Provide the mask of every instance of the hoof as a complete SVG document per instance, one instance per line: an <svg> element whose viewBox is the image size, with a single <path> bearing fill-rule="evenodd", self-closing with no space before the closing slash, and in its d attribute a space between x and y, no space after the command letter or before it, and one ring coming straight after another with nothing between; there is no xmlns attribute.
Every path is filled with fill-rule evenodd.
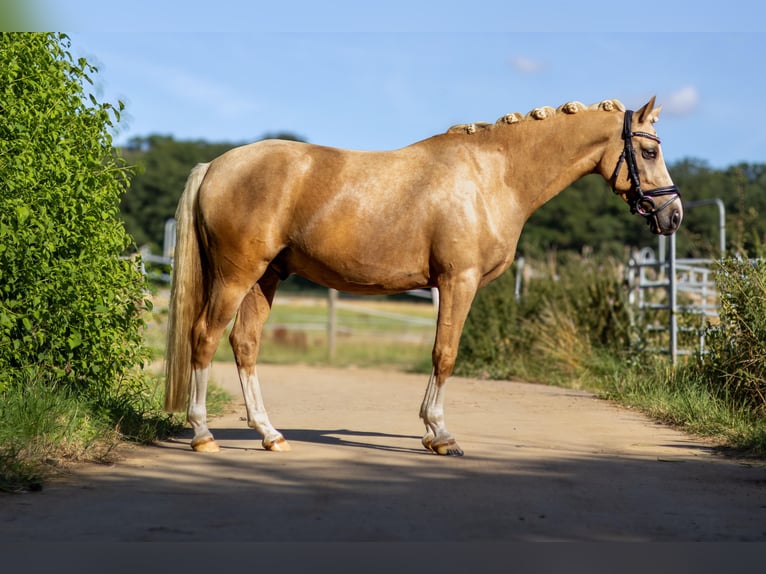
<svg viewBox="0 0 766 574"><path fill-rule="evenodd" d="M197 441L192 440L191 447L195 452L215 453L220 451L220 448L211 435L210 437L206 437Z"/></svg>
<svg viewBox="0 0 766 574"><path fill-rule="evenodd" d="M287 452L291 450L291 448L289 444L284 437L280 437L274 441L270 443L263 441L262 445L266 450L270 451L283 452Z"/></svg>
<svg viewBox="0 0 766 574"><path fill-rule="evenodd" d="M463 456L464 452L463 451L454 440L441 444L437 445L431 444L430 449L436 453L440 455L449 456Z"/></svg>
<svg viewBox="0 0 766 574"><path fill-rule="evenodd" d="M434 438L434 434L428 433L422 439L422 444L426 450L433 451L432 442Z"/></svg>

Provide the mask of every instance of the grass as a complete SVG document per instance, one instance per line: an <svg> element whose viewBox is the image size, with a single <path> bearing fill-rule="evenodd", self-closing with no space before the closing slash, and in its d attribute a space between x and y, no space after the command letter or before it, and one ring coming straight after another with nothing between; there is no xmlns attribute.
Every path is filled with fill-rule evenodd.
<svg viewBox="0 0 766 574"><path fill-rule="evenodd" d="M76 396L66 388L39 374L28 374L18 387L5 389L0 395L0 492L20 492L40 489L48 479L65 471L69 464L75 462L107 462L114 459L115 448L124 440L141 443L150 443L179 431L185 425L182 416L165 414L162 409L162 380L158 377L147 376L142 386L101 397ZM232 398L222 389L211 385L208 396L208 411L212 416L222 412Z"/></svg>
<svg viewBox="0 0 766 574"><path fill-rule="evenodd" d="M644 364L627 365L607 356L597 360L599 372L591 366L591 372L584 375L584 386L606 398L640 410L652 418L695 435L709 439L731 453L742 456L766 459L766 421L752 406L723 392L714 392L710 385L700 374L700 369L693 362L673 368L668 363L667 358L646 356Z"/></svg>
<svg viewBox="0 0 766 574"><path fill-rule="evenodd" d="M0 402L0 490L10 492L40 489L45 479L65 467L67 462L79 460L105 460L119 441L119 434L102 419L97 416L66 390L51 384L42 377L29 375L17 392L4 392Z"/></svg>
<svg viewBox="0 0 766 574"><path fill-rule="evenodd" d="M325 297L282 296L278 294L264 329L259 361L263 363L351 366L364 367L384 367L404 371L429 372L435 325L435 311L430 303L395 301L372 297L339 300L336 309L337 324L335 352L331 358L328 340L328 301ZM145 339L155 358L161 358L164 352L167 317L167 301L165 293L155 295L155 304ZM234 356L227 339L222 338L214 359L221 361L234 361Z"/></svg>
<svg viewBox="0 0 766 574"><path fill-rule="evenodd" d="M605 398L640 410L654 419L711 440L744 455L766 458L766 425L763 418L745 404L722 394L713 393L699 370L690 364L671 369L666 356L643 354L627 359L589 344L580 334L571 314L547 307L536 322L537 337L532 340L519 365L524 372L514 375L538 382L591 390ZM382 367L405 371L426 373L430 371L435 318L433 306L420 303L394 302L372 298L350 300L338 310L337 350L333 360L328 357L327 329L327 299L278 295L266 326L259 360L264 363ZM154 340L155 353L161 355L164 342L163 307L161 302L155 309L154 329L147 335ZM221 341L215 360L234 361L227 341ZM421 320L423 324L400 321L399 315ZM463 374L482 377L481 372Z"/></svg>
<svg viewBox="0 0 766 574"><path fill-rule="evenodd" d="M706 348L711 352L702 360L692 358L672 369L667 356L649 353L643 322L630 322L630 310L619 267L597 260L580 259L559 270L560 279L539 278L515 304L512 277L503 276L479 292L468 319L457 366L461 375L512 378L591 390L611 400L638 409L653 418L711 440L739 454L766 459L766 390L763 365L766 337L765 281L760 280L766 268L744 261L730 261L716 278L722 303L718 322L707 329Z"/></svg>
<svg viewBox="0 0 766 574"><path fill-rule="evenodd" d="M693 361L672 369L665 358L640 353L627 360L584 340L570 312L549 307L536 315L536 337L528 341L515 375L550 384L590 389L603 397L645 412L648 416L732 449L736 455L766 458L766 422L762 412L714 387ZM143 386L89 403L72 395L41 375L31 375L13 392L0 393L0 492L41 489L43 482L73 461L108 461L121 439L147 443L180 430L183 418L162 413L162 380L149 372ZM431 370L430 358L435 326L435 311L430 304L391 301L375 298L339 300L335 356L330 358L327 332L328 310L327 299L278 295L264 331L260 361L267 363L380 367L425 373ZM168 299L159 292L149 319L145 339L155 358L163 356ZM208 410L212 416L223 411L232 397L215 384L209 387ZM225 339L220 345L215 360L232 361L234 357ZM493 336L490 342L502 354L506 348Z"/></svg>

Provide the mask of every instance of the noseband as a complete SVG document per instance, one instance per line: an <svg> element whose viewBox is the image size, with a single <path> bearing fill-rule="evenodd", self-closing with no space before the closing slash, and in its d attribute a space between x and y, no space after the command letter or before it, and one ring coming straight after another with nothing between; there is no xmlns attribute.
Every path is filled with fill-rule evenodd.
<svg viewBox="0 0 766 574"><path fill-rule="evenodd" d="M628 203L633 214L637 213L646 218L654 217L668 206L680 196L680 192L676 185L656 188L646 191L642 190L632 137L643 137L654 141L659 144L660 140L656 135L640 131L632 132L632 121L633 111L627 110L624 115L624 122L622 136L624 143L624 147L611 178L611 186L616 193L617 178L624 161L627 165L628 173L631 183L630 194L628 198ZM656 207L653 198L667 195L673 196L660 206ZM652 207L647 209L647 204Z"/></svg>

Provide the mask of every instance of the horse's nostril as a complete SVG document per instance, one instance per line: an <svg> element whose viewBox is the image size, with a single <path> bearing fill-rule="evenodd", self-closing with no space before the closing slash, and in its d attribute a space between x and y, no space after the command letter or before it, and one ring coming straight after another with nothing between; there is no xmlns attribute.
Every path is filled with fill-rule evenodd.
<svg viewBox="0 0 766 574"><path fill-rule="evenodd" d="M674 210L671 217L671 223L674 228L676 228L680 225L681 221L681 214L679 210Z"/></svg>

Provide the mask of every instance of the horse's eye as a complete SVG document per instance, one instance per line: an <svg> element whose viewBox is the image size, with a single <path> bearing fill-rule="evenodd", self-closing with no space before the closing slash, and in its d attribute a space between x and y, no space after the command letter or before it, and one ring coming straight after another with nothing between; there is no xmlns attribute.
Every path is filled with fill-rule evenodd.
<svg viewBox="0 0 766 574"><path fill-rule="evenodd" d="M642 156L643 158L648 160L652 160L657 158L657 150L655 149L643 149L642 152Z"/></svg>

